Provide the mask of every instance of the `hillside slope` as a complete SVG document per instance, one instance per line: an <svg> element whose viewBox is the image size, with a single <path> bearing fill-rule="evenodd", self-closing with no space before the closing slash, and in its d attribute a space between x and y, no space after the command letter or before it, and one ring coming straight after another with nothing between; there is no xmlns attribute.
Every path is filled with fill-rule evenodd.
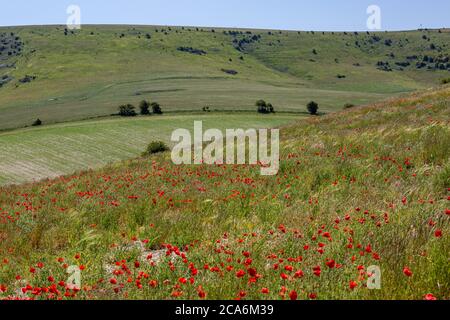
<svg viewBox="0 0 450 320"><path fill-rule="evenodd" d="M145 299L234 299L450 299L450 139L450 86L362 108L357 108L315 119L303 120L282 130L282 159L279 175L272 177L262 177L257 166L173 166L169 154L126 162L95 171L81 173L41 183L0 189L0 297L86 299L106 298ZM72 264L81 269L81 291L68 288L66 268ZM378 266L381 273L380 290L368 290L367 279L372 266Z"/></svg>
<svg viewBox="0 0 450 320"><path fill-rule="evenodd" d="M299 111L311 100L317 100L325 112L340 110L345 103L367 104L398 93L427 87L450 75L450 32L446 30L428 30L408 32L376 33L324 33L254 30L206 29L182 27L112 26L85 26L79 31L69 32L62 26L0 28L0 76L2 84L0 90L0 130L27 126L40 117L45 124L108 115L117 111L117 106L122 103L137 103L144 98L160 102L166 111L199 110L205 106L222 110L253 110L254 102L262 98L273 102L278 110Z"/></svg>

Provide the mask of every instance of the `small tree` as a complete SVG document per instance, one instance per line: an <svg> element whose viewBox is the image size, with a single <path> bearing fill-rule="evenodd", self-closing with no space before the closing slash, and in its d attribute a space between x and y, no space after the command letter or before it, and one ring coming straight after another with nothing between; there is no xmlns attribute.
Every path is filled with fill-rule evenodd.
<svg viewBox="0 0 450 320"><path fill-rule="evenodd" d="M142 100L139 105L140 113L142 115L149 115L150 113L150 103L148 101L144 100Z"/></svg>
<svg viewBox="0 0 450 320"><path fill-rule="evenodd" d="M266 112L267 104L264 100L258 100L256 103L258 113L264 113Z"/></svg>
<svg viewBox="0 0 450 320"><path fill-rule="evenodd" d="M319 109L319 105L316 102L312 101L307 104L307 108L308 112L312 115L317 115L318 109Z"/></svg>
<svg viewBox="0 0 450 320"><path fill-rule="evenodd" d="M153 102L152 104L151 102L152 112L155 114L163 114L163 113L160 106L157 102Z"/></svg>
<svg viewBox="0 0 450 320"><path fill-rule="evenodd" d="M256 103L257 108L257 112L259 113L266 114L273 113L275 112L274 109L273 105L271 103L267 103L263 100L258 100Z"/></svg>
<svg viewBox="0 0 450 320"><path fill-rule="evenodd" d="M41 126L42 124L42 122L39 118L33 122L32 126Z"/></svg>
<svg viewBox="0 0 450 320"><path fill-rule="evenodd" d="M135 108L134 106L130 104L125 104L127 105L123 105L119 106L119 115L125 117L132 117L137 115L136 111L135 113Z"/></svg>

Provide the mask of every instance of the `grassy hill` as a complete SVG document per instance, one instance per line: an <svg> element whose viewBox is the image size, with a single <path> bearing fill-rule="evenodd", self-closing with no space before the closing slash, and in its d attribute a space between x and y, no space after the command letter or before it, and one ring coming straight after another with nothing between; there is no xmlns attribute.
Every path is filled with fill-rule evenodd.
<svg viewBox="0 0 450 320"><path fill-rule="evenodd" d="M356 108L322 117L304 119L281 130L281 165L279 175L271 177L261 176L258 166L173 166L169 154L124 162L95 171L80 173L44 182L0 189L0 297L84 299L138 298L151 299L268 299L450 299L450 211L449 207L450 193L450 90L448 86L361 108ZM366 289L369 267L374 265L381 269L381 290ZM68 266L78 266L81 271L81 291L67 287Z"/></svg>
<svg viewBox="0 0 450 320"><path fill-rule="evenodd" d="M220 110L253 110L256 99L270 100L279 111L303 111L305 104L311 100L319 101L323 112L339 111L345 103L366 104L400 93L423 88L438 83L440 79L449 77L450 33L446 30L432 30L384 33L324 33L257 30L205 29L182 27L113 26L83 26L82 30L73 32L65 30L64 26L35 26L27 27L0 28L0 130L29 126L38 117L46 124L109 115L117 111L117 106L122 103L137 103L144 98L158 101L166 111L197 111L206 106Z"/></svg>

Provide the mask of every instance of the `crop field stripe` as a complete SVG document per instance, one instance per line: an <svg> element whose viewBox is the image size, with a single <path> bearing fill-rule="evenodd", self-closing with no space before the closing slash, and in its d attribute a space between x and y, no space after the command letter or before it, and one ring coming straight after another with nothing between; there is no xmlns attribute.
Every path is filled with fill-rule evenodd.
<svg viewBox="0 0 450 320"><path fill-rule="evenodd" d="M240 114L236 115L229 114L211 115L185 115L123 119L119 118L56 125L31 129L26 129L0 134L0 184L22 183L71 173L75 171L98 168L113 162L138 157L147 144L153 140L161 140L169 143L171 134L174 129L181 128L192 130L194 120L204 120L204 128L217 128L221 129L232 128L269 128L286 124L302 117L297 115L272 115L266 116L254 114Z"/></svg>

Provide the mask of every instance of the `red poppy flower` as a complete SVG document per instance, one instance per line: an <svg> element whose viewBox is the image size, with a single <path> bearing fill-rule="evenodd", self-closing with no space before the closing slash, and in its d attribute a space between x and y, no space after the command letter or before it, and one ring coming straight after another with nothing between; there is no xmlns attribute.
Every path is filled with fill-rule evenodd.
<svg viewBox="0 0 450 320"><path fill-rule="evenodd" d="M269 293L269 289L267 288L262 288L261 292L264 294L268 294Z"/></svg>
<svg viewBox="0 0 450 320"><path fill-rule="evenodd" d="M293 300L297 300L298 296L297 292L293 290L293 292L292 290L289 294L290 299Z"/></svg>
<svg viewBox="0 0 450 320"><path fill-rule="evenodd" d="M182 284L186 284L187 283L187 279L183 277L180 277L178 281Z"/></svg>
<svg viewBox="0 0 450 320"><path fill-rule="evenodd" d="M313 271L314 275L318 276L319 278L321 274L321 270L320 266L317 266L313 268Z"/></svg>
<svg viewBox="0 0 450 320"><path fill-rule="evenodd" d="M203 289L202 286L199 286L197 289L198 294L199 298L204 299L206 298L206 293Z"/></svg>
<svg viewBox="0 0 450 320"><path fill-rule="evenodd" d="M317 298L317 294L315 293L311 293L308 295L309 299L313 300Z"/></svg>
<svg viewBox="0 0 450 320"><path fill-rule="evenodd" d="M330 259L326 261L326 264L330 269L335 267L335 261Z"/></svg>
<svg viewBox="0 0 450 320"><path fill-rule="evenodd" d="M411 277L413 274L411 270L407 267L406 266L403 270L403 272L407 277Z"/></svg>
<svg viewBox="0 0 450 320"><path fill-rule="evenodd" d="M250 275L250 276L255 277L256 277L257 273L257 270L254 268L250 268L249 267L248 272Z"/></svg>
<svg viewBox="0 0 450 320"><path fill-rule="evenodd" d="M357 287L357 283L354 281L350 281L349 286L351 290L352 290Z"/></svg>
<svg viewBox="0 0 450 320"><path fill-rule="evenodd" d="M245 272L244 270L240 270L236 272L236 277L241 278L245 276Z"/></svg>
<svg viewBox="0 0 450 320"><path fill-rule="evenodd" d="M438 299L432 294L430 292L428 295L427 293L424 297L424 300L430 301L434 301Z"/></svg>
<svg viewBox="0 0 450 320"><path fill-rule="evenodd" d="M435 237L439 238L442 237L442 230L439 229L435 231Z"/></svg>
<svg viewBox="0 0 450 320"><path fill-rule="evenodd" d="M183 292L181 291L177 291L179 290L172 292L171 296L176 298L182 296L183 294Z"/></svg>
<svg viewBox="0 0 450 320"><path fill-rule="evenodd" d="M283 268L287 271L292 272L293 270L293 266L287 265Z"/></svg>
<svg viewBox="0 0 450 320"><path fill-rule="evenodd" d="M301 270L299 270L295 272L294 277L297 278L302 278L304 276L304 272Z"/></svg>

